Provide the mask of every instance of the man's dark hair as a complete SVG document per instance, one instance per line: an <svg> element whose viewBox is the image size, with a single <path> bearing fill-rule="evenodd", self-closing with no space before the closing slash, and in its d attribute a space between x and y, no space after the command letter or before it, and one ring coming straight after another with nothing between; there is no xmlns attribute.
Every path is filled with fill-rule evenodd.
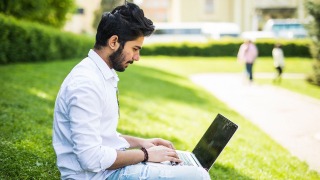
<svg viewBox="0 0 320 180"><path fill-rule="evenodd" d="M114 35L117 35L119 39L119 42L123 47L127 41L131 41L136 39L142 36L150 36L153 32L155 28L152 21L144 16L144 11L136 5L132 3L127 2L126 4L117 7L111 12L107 12L103 14L100 22L97 29L96 40L94 47L96 49L101 49L102 46L106 46L109 38Z"/></svg>

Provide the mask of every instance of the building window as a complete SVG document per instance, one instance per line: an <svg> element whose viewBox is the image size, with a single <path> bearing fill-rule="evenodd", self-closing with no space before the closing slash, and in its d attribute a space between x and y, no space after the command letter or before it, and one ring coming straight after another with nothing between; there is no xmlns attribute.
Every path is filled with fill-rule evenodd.
<svg viewBox="0 0 320 180"><path fill-rule="evenodd" d="M209 14L214 12L214 0L205 0L205 8L204 6L205 13Z"/></svg>
<svg viewBox="0 0 320 180"><path fill-rule="evenodd" d="M76 10L76 14L82 14L80 15L84 14L84 8L77 8Z"/></svg>

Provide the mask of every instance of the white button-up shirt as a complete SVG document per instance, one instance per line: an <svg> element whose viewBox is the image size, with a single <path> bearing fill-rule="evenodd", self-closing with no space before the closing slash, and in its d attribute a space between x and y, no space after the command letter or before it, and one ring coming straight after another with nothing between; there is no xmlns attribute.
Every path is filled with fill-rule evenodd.
<svg viewBox="0 0 320 180"><path fill-rule="evenodd" d="M92 50L90 50L88 57L84 59L77 65L73 68L64 81L57 96L54 112L53 137L53 145L57 158L57 165L60 171L62 179L72 178L73 179L104 179L113 172L106 169L114 163L117 156L116 150L120 150L130 147L129 143L123 138L118 135L117 128L119 115L118 112L119 108L117 100L117 84L119 80L115 71L109 68L99 55Z"/></svg>

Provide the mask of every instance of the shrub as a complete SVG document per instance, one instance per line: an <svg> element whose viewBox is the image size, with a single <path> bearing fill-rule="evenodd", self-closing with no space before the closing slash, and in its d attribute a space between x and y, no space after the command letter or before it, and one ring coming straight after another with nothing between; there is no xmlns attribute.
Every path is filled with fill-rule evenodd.
<svg viewBox="0 0 320 180"><path fill-rule="evenodd" d="M307 0L309 1L305 1L305 6L309 13L312 18L312 20L309 24L308 28L310 36L312 37L312 41L311 48L310 48L314 61L312 66L313 68L313 73L306 79L311 83L320 86L320 1L316 0Z"/></svg>
<svg viewBox="0 0 320 180"><path fill-rule="evenodd" d="M204 57L213 56L236 56L239 48L243 41L239 39L229 39L227 40L215 41L211 41L207 43L193 43L189 42L175 43L168 43L148 44L144 46L142 53L144 55L158 55L181 56L206 56ZM259 56L271 56L271 54L274 44L278 42L282 44L286 57L311 57L309 50L310 41L304 39L302 40L259 40L255 42L259 51Z"/></svg>
<svg viewBox="0 0 320 180"><path fill-rule="evenodd" d="M30 22L18 20L12 17L0 14L0 28L1 26L0 41L1 41L0 46L1 51L0 58L0 64L3 64L19 62L25 62L46 61L58 59L67 59L72 58L81 57L85 56L88 51L93 45L94 42L93 39L88 37L60 31L60 30L50 27Z"/></svg>

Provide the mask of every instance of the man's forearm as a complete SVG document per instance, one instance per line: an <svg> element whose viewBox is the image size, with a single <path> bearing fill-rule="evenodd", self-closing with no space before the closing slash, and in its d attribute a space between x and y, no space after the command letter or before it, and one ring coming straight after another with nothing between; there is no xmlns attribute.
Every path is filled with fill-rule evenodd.
<svg viewBox="0 0 320 180"><path fill-rule="evenodd" d="M119 135L122 137L130 144L130 148L138 148L142 147L142 143L144 140L144 139L136 137L125 135Z"/></svg>
<svg viewBox="0 0 320 180"><path fill-rule="evenodd" d="M118 151L117 152L117 157L115 162L108 168L106 169L110 170L117 169L126 166L134 164L136 164L143 161L144 159L144 153L143 151L139 149L134 149L136 150Z"/></svg>

